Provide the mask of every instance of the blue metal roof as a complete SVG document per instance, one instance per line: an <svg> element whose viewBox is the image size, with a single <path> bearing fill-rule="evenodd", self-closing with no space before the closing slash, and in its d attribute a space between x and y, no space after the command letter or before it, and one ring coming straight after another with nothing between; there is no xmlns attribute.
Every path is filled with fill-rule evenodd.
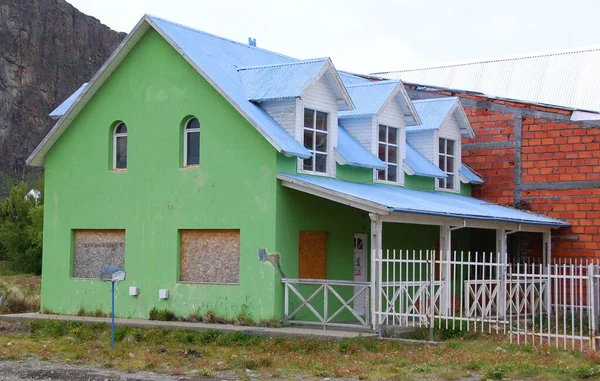
<svg viewBox="0 0 600 381"><path fill-rule="evenodd" d="M422 126L407 126L407 131L410 132L428 130L435 130L439 129L442 123L447 116L454 108L458 99L455 97L446 97L442 98L435 98L423 100L414 100L413 104L422 121Z"/></svg>
<svg viewBox="0 0 600 381"><path fill-rule="evenodd" d="M306 88L311 82L321 71L329 59L323 58L314 60L298 61L290 63L258 66L241 68L237 69L242 81L248 101L261 101L286 98L296 98L301 96Z"/></svg>
<svg viewBox="0 0 600 381"><path fill-rule="evenodd" d="M65 114L68 109L75 101L79 96L83 90L84 90L88 83L84 83L72 94L55 109L48 115L51 117L60 117Z"/></svg>
<svg viewBox="0 0 600 381"><path fill-rule="evenodd" d="M355 110L345 111L341 111L337 114L339 118L363 116L377 115L380 111L400 82L398 81L384 81L380 82L370 82L362 84L352 85L347 85L346 88L352 99L355 106Z"/></svg>
<svg viewBox="0 0 600 381"><path fill-rule="evenodd" d="M425 157L413 147L410 144L406 143L406 155L405 164L413 171L415 175L427 177L440 178L447 178L447 174L445 173L432 163Z"/></svg>
<svg viewBox="0 0 600 381"><path fill-rule="evenodd" d="M311 156L310 152L306 149L280 126L267 112L247 99L237 68L244 66L255 66L296 61L291 58L261 49L238 43L152 16L148 16L155 26L186 56L219 88L238 106L248 119L254 122L265 135L286 154L306 158Z"/></svg>
<svg viewBox="0 0 600 381"><path fill-rule="evenodd" d="M446 217L531 224L558 227L570 225L566 222L535 214L487 202L473 198L450 193L421 191L391 186L372 184L362 184L313 176L304 176L279 173L277 177L284 181L289 181L301 186L308 186L339 197L348 197L355 200L361 200L382 206L392 212L408 213Z"/></svg>
<svg viewBox="0 0 600 381"><path fill-rule="evenodd" d="M470 168L464 164L463 165L462 163L459 171L460 175L464 176L464 178L466 178L468 183L475 184L482 184L484 183L483 179L479 176Z"/></svg>
<svg viewBox="0 0 600 381"><path fill-rule="evenodd" d="M342 158L348 165L362 167L380 169L385 169L387 165L370 152L344 129L342 126L338 126L338 145L335 149Z"/></svg>

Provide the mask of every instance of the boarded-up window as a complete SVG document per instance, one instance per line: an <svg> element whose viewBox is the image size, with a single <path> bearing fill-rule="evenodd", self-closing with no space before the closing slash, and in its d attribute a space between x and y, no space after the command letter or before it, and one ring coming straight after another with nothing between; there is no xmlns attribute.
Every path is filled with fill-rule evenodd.
<svg viewBox="0 0 600 381"><path fill-rule="evenodd" d="M299 234L299 272L298 277L305 279L326 279L327 241L327 233L323 232L307 231L301 231Z"/></svg>
<svg viewBox="0 0 600 381"><path fill-rule="evenodd" d="M240 230L181 230L181 239L180 280L186 282L209 283L239 283L240 265Z"/></svg>
<svg viewBox="0 0 600 381"><path fill-rule="evenodd" d="M74 230L74 248L73 277L80 278L99 278L101 269L108 267L115 267L124 268L125 254L125 230Z"/></svg>

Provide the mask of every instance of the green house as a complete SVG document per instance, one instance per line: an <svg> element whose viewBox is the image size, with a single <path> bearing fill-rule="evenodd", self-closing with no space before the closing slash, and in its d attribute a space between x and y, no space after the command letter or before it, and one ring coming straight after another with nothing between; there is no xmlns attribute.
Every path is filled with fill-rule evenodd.
<svg viewBox="0 0 600 381"><path fill-rule="evenodd" d="M444 256L455 250L498 252L497 261L507 261L507 236L514 232L538 232L550 259L550 229L565 226L563 222L470 198L471 186L484 181L461 162L461 139L474 133L457 98L446 98L430 101L410 101L400 81L379 80L337 71L330 59L299 60L253 46L235 42L151 16L145 15L99 71L51 114L58 121L27 160L28 165L45 167L45 214L41 309L63 314L110 309L110 294L99 273L109 267L124 268L127 278L117 285L117 316L147 319L152 308L165 308L180 316L209 313L234 319L242 314L256 321L278 319L326 325L350 323L378 328L373 316L382 316L382 285L391 277L373 263L391 250L395 258Z"/></svg>

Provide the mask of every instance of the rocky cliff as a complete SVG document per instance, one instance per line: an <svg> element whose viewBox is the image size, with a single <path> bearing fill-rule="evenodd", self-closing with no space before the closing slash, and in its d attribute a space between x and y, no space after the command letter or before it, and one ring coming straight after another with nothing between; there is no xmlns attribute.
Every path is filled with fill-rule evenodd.
<svg viewBox="0 0 600 381"><path fill-rule="evenodd" d="M63 0L0 0L0 193L4 193L11 183L22 178L24 173L32 170L25 167L24 161L55 123L46 115L83 83L88 81L126 35L113 31L98 20L82 13Z"/></svg>

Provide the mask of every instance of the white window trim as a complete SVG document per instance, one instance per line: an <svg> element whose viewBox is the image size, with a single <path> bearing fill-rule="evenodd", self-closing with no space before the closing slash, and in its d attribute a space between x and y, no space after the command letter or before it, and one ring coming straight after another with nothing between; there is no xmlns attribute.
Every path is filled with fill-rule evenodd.
<svg viewBox="0 0 600 381"><path fill-rule="evenodd" d="M374 182L385 184L396 185L402 185L401 176L401 168L400 168L403 164L400 146L401 136L402 129L399 127L392 126L384 123L376 123L376 142L375 144L376 150L374 155L378 157L379 144L382 144L396 146L397 152L397 163L391 163L396 165L396 181L382 180L378 179L378 174L379 170L374 169ZM388 129L393 128L397 130L396 139L396 143L392 144L387 142L379 142L379 130L380 126L384 126ZM389 163L386 161L382 160L386 165L386 174L388 169L387 167Z"/></svg>
<svg viewBox="0 0 600 381"><path fill-rule="evenodd" d="M441 191L456 193L460 193L460 179L458 175L458 169L460 166L460 151L458 145L459 141L453 138L438 135L436 140L437 144L437 156L436 158L438 162L437 165L439 168L439 159L441 154L439 151L439 140L442 139L449 140L454 142L454 153L453 158L454 166L452 174L453 174L453 181L452 188L445 188L439 186L439 179L435 179L435 189ZM442 171L445 173L451 173L446 171ZM447 156L446 154L443 155Z"/></svg>
<svg viewBox="0 0 600 381"><path fill-rule="evenodd" d="M189 133L198 132L200 136L200 128L198 128L188 129L187 127L189 123L192 119L198 119L195 117L189 117L191 118L187 119L184 125L183 132L184 136L183 143L183 168L188 167L187 158L187 153L188 147L187 149L188 135ZM190 164L192 165L189 165L194 167L199 166L199 162L198 164ZM198 121L198 122L200 126L199 119Z"/></svg>
<svg viewBox="0 0 600 381"><path fill-rule="evenodd" d="M120 122L114 127L113 134L113 170L118 170L120 171L127 170L127 167L123 168L117 168L117 139L121 137L127 137L128 135L128 128L126 124L124 122ZM116 133L117 129L122 125L126 125L125 126L127 129L127 133Z"/></svg>
<svg viewBox="0 0 600 381"><path fill-rule="evenodd" d="M321 112L327 114L327 146L325 154L327 155L326 162L326 172L322 172L306 170L304 168L303 161L304 159L299 158L297 162L297 172L299 173L327 177L334 177L335 172L332 167L335 167L335 159L332 147L332 116L331 112L307 105L300 104L302 105L298 108L301 110L301 115L298 119L300 120L300 127L297 129L300 143L304 146L304 110L307 109L315 112L314 127L311 131L315 131L324 132L321 130L316 130L316 112ZM309 151L312 155L316 151ZM333 164L332 163L332 158L334 159ZM315 137L316 139L316 132Z"/></svg>

